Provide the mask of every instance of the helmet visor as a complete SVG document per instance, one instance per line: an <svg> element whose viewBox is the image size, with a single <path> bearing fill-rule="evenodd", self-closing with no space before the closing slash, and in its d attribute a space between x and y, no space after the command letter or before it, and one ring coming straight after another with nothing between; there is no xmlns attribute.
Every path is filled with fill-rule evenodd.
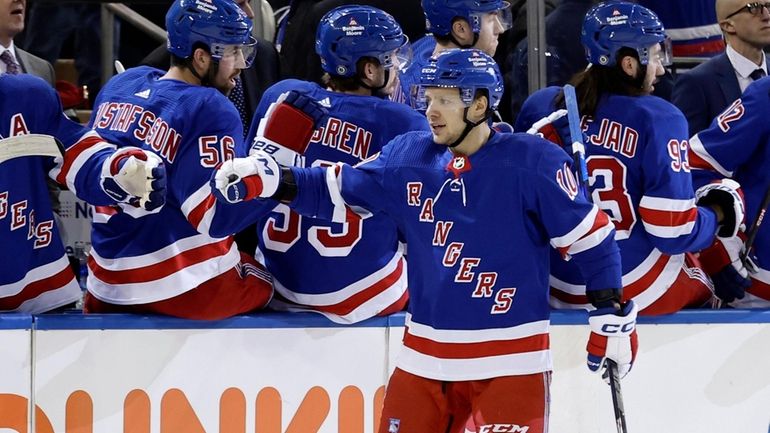
<svg viewBox="0 0 770 433"><path fill-rule="evenodd" d="M503 32L512 28L513 20L511 4L504 0L500 9L487 12L477 12L469 14L479 23L483 22L484 15L494 15L497 24L501 27Z"/></svg>
<svg viewBox="0 0 770 433"><path fill-rule="evenodd" d="M381 54L378 59L383 68L387 69L394 68L399 71L400 71L408 67L412 60L412 55L411 44L407 41L405 44L389 52Z"/></svg>
<svg viewBox="0 0 770 433"><path fill-rule="evenodd" d="M426 112L431 105L439 108L446 109L463 109L471 104L473 100L473 89L469 88L460 88L452 86L437 86L413 85L411 90L412 100L412 105L414 109L421 112ZM429 89L450 88L458 89L460 93L454 92L450 96L445 94L437 95Z"/></svg>
<svg viewBox="0 0 770 433"><path fill-rule="evenodd" d="M240 69L245 69L251 66L256 55L257 47L257 42L251 35L249 38L249 43L241 45L229 45L214 43L211 46L211 55L219 61L233 62L235 68Z"/></svg>

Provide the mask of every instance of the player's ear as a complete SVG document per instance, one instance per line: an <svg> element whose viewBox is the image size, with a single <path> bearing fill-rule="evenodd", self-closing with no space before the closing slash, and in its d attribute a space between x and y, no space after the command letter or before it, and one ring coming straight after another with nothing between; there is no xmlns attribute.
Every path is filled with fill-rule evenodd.
<svg viewBox="0 0 770 433"><path fill-rule="evenodd" d="M622 57L619 63L620 68L628 75L632 78L636 76L637 70L639 65L638 60L631 56L627 55Z"/></svg>
<svg viewBox="0 0 770 433"><path fill-rule="evenodd" d="M209 63L211 59L211 55L203 48L196 48L193 52L192 56L193 58L193 66L197 68L199 67L205 71L208 67Z"/></svg>
<svg viewBox="0 0 770 433"><path fill-rule="evenodd" d="M473 32L471 27L469 23L464 19L459 18L452 21L451 31L454 35L457 41L463 44L471 44L473 41Z"/></svg>
<svg viewBox="0 0 770 433"><path fill-rule="evenodd" d="M489 105L487 96L483 94L479 94L479 95L475 97L471 104L470 109L471 114L473 119L479 119L485 116Z"/></svg>

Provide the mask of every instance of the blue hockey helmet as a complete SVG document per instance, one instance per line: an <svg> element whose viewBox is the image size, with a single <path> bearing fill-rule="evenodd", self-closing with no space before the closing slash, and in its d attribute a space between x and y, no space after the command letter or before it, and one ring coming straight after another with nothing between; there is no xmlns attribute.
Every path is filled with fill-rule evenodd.
<svg viewBox="0 0 770 433"><path fill-rule="evenodd" d="M435 35L446 36L451 33L452 24L455 18L461 18L467 21L471 26L473 33L480 33L483 14L497 12L499 17L504 30L510 29L512 21L510 3L502 0L422 0L422 5L426 18L426 30Z"/></svg>
<svg viewBox="0 0 770 433"><path fill-rule="evenodd" d="M478 90L483 89L487 91L490 111L496 110L500 102L504 88L504 82L498 66L492 57L478 49L450 49L442 52L430 59L429 63L421 69L415 101L417 110L424 110L428 108L425 99L425 89L430 87L451 88L459 88L461 100L467 105L471 104Z"/></svg>
<svg viewBox="0 0 770 433"><path fill-rule="evenodd" d="M202 43L209 49L213 57L219 60L226 54L228 47L237 47L241 50L247 67L254 58L256 41L251 34L253 25L251 21L233 0L175 0L166 14L166 26L168 34L167 48L170 53L182 58L190 57L193 52L193 48L196 43Z"/></svg>
<svg viewBox="0 0 770 433"><path fill-rule="evenodd" d="M615 65L617 52L624 47L636 50L641 64L646 65L649 60L649 49L656 44L664 43L663 58L663 65L670 63L670 45L666 37L663 24L654 12L641 5L625 2L605 2L592 7L587 13L584 20L581 37L586 53L586 57L589 63L607 66Z"/></svg>
<svg viewBox="0 0 770 433"><path fill-rule="evenodd" d="M350 77L356 74L356 63L363 57L372 57L377 59L384 68L389 68L395 65L403 67L403 63L408 62L408 38L391 15L379 9L369 6L355 6L338 7L326 13L320 22L317 31L315 49L320 58L323 70L334 76Z"/></svg>

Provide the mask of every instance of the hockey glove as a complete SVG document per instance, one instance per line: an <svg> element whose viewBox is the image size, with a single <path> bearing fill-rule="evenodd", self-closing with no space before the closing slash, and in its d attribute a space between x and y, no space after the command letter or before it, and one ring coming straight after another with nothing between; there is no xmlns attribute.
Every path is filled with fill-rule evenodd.
<svg viewBox="0 0 770 433"><path fill-rule="evenodd" d="M303 156L306 150L315 128L327 114L326 109L317 102L306 96L296 91L290 91L280 95L278 99L270 105L265 115L259 123L258 130L250 149L250 154L257 151L262 151L272 156L279 164L287 166L304 166Z"/></svg>
<svg viewBox="0 0 770 433"><path fill-rule="evenodd" d="M281 175L281 168L271 156L261 151L255 151L250 156L225 161L212 175L210 182L212 192L218 200L229 203L235 203L256 198L267 198L273 196L276 192L280 183Z"/></svg>
<svg viewBox="0 0 770 433"><path fill-rule="evenodd" d="M495 132L500 133L511 133L515 132L513 126L506 122L502 121L498 122L496 122L492 123L492 128Z"/></svg>
<svg viewBox="0 0 770 433"><path fill-rule="evenodd" d="M166 173L165 166L160 158L154 153L134 147L126 147L118 150L103 162L101 173L100 184L103 191L118 203L126 204L149 211L157 210L165 203L166 187Z"/></svg>
<svg viewBox="0 0 770 433"><path fill-rule="evenodd" d="M563 128L566 121L567 109L560 109L541 119L534 123L527 132L528 134L537 135L562 147L565 145L559 133L559 127Z"/></svg>
<svg viewBox="0 0 770 433"><path fill-rule="evenodd" d="M742 192L738 183L731 179L721 179L702 186L695 193L698 206L719 206L722 210L724 217L720 224L718 232L718 236L727 238L736 236L744 219L745 213L745 205Z"/></svg>
<svg viewBox="0 0 770 433"><path fill-rule="evenodd" d="M726 303L732 302L736 299L743 299L746 291L752 284L749 274L757 271L754 259L749 255L745 263L741 260L740 255L744 247L744 235L741 231L737 236L726 238L717 237L711 246L700 252L699 259L705 272L711 276L715 289L715 294Z"/></svg>
<svg viewBox="0 0 770 433"><path fill-rule="evenodd" d="M589 313L589 323L591 332L587 346L587 366L593 373L604 372L606 359L611 359L617 363L619 377L623 378L630 370L635 359L638 344L635 326L638 309L633 301L628 301L618 310L613 307L599 308Z"/></svg>

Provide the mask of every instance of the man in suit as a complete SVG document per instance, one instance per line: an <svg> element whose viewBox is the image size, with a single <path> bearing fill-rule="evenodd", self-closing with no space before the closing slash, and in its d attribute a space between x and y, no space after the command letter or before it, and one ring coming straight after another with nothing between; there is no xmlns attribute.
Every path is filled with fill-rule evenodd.
<svg viewBox="0 0 770 433"><path fill-rule="evenodd" d="M38 76L48 82L53 86L54 82L54 71L52 65L46 61L16 47L13 42L14 37L24 30L26 0L0 0L0 73L8 73L13 74L26 73Z"/></svg>
<svg viewBox="0 0 770 433"><path fill-rule="evenodd" d="M716 0L717 18L727 46L725 53L717 56L678 77L672 96L672 102L684 113L689 125L689 132L691 136L708 127L714 117L720 114L731 102L740 97L744 89L753 81L767 74L768 68L763 48L770 46L770 12L763 2L748 3L744 0Z"/></svg>

